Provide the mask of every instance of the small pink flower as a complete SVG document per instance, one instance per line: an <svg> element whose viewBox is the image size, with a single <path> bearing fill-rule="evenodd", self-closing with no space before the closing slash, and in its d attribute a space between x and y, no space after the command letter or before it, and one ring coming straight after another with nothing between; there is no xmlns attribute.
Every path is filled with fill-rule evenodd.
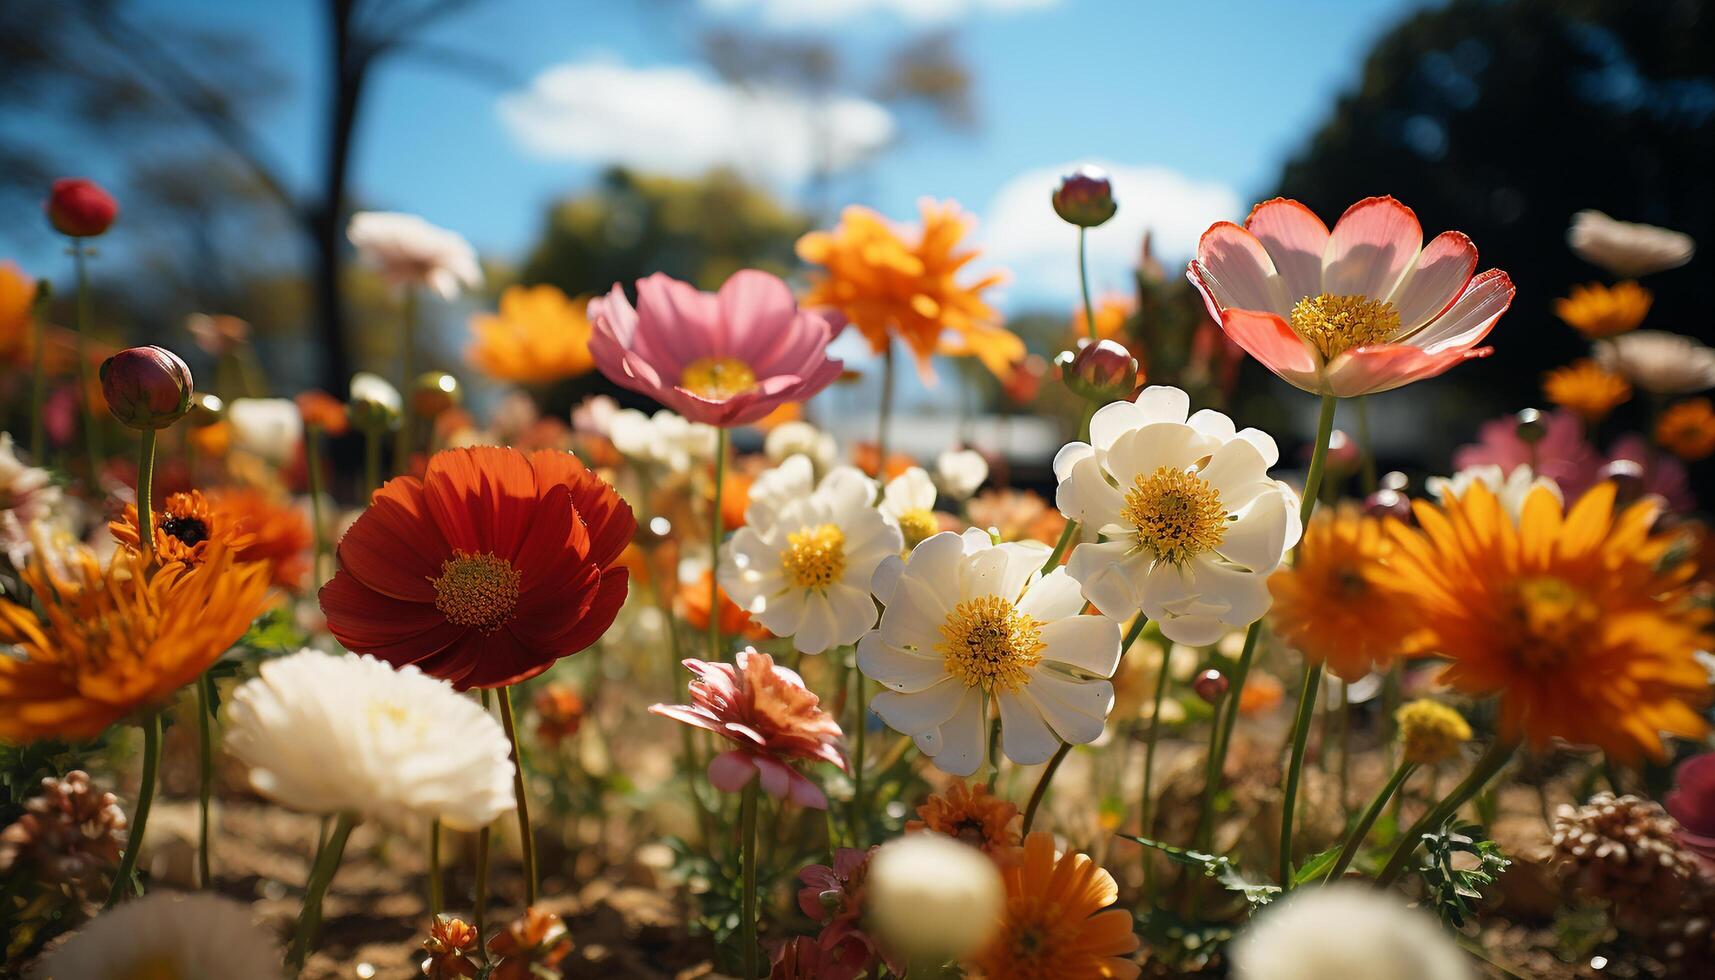
<svg viewBox="0 0 1715 980"><path fill-rule="evenodd" d="M588 310L593 326L589 347L598 368L613 383L649 396L692 421L728 428L753 423L783 404L810 399L840 375L843 363L827 357L826 349L835 332L822 314L799 309L787 285L778 277L756 270L741 270L730 277L717 293L708 293L659 273L637 282L638 304L634 310L617 283L607 296L592 300Z"/></svg>
<svg viewBox="0 0 1715 980"><path fill-rule="evenodd" d="M1219 221L1204 233L1186 275L1202 294L1209 312L1232 340L1287 382L1312 393L1350 397L1384 391L1440 374L1464 360L1488 355L1493 349L1476 347L1510 305L1515 289L1506 273L1492 269L1474 277L1478 250L1462 232L1446 231L1424 246L1419 221L1409 208L1390 197L1370 197L1350 206L1332 231L1300 202L1277 198L1255 206L1243 226Z"/></svg>
<svg viewBox="0 0 1715 980"><path fill-rule="evenodd" d="M751 649L738 653L736 664L685 659L682 664L697 676L689 685L692 705L652 705L650 712L716 733L739 746L714 757L708 765L708 779L718 790L739 792L754 778L760 778L762 789L778 799L787 797L808 808L827 809L828 801L821 789L787 763L800 759L822 761L846 768L839 746L842 733L836 721L820 708L818 697L807 689L798 673L774 663L770 656Z"/></svg>

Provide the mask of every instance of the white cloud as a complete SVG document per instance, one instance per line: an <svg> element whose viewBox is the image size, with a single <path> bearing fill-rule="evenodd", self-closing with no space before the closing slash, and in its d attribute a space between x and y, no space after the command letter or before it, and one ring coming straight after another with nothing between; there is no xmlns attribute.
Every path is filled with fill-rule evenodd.
<svg viewBox="0 0 1715 980"><path fill-rule="evenodd" d="M607 59L554 66L539 74L527 88L502 95L497 106L503 123L528 152L547 158L599 164L618 164L650 172L687 176L721 165L772 185L796 185L820 170L836 174L864 161L891 142L896 128L892 113L875 102L850 96L813 100L777 89L743 87L723 81L700 69L688 67L633 68Z"/></svg>
<svg viewBox="0 0 1715 980"><path fill-rule="evenodd" d="M1092 292L1129 291L1144 231L1151 231L1154 254L1166 265L1169 275L1178 274L1195 251L1198 238L1216 220L1243 220L1240 198L1232 189L1220 183L1194 180L1166 167L1114 164L1098 160L1082 160L1026 171L1006 182L992 198L979 229L986 264L1010 269L1009 306L1023 301L1073 301L1077 295L1076 229L1059 218L1051 206L1051 195L1061 176L1082 164L1095 164L1108 170L1119 207L1115 218L1087 233L1088 263Z"/></svg>
<svg viewBox="0 0 1715 980"><path fill-rule="evenodd" d="M782 28L823 27L872 15L885 15L916 25L939 24L961 19L980 13L1006 13L1051 7L1060 0L701 0L704 7L718 14L746 15L755 14L767 25Z"/></svg>

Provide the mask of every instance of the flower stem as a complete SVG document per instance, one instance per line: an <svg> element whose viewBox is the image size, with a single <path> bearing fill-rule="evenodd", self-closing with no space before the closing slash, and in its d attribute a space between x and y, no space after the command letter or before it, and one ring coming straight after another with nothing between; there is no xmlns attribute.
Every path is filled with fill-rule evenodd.
<svg viewBox="0 0 1715 980"><path fill-rule="evenodd" d="M877 446L877 466L876 479L886 482L887 478L887 459L889 448L889 435L894 393L894 381L895 367L892 341L890 337L883 352L883 369L878 411Z"/></svg>
<svg viewBox="0 0 1715 980"><path fill-rule="evenodd" d="M1160 726L1160 717L1166 691L1171 683L1170 670L1171 646L1163 644L1161 659L1156 681L1153 708L1147 733L1140 803L1140 836L1152 838L1153 816L1152 779ZM1147 891L1153 892L1154 866L1151 848L1142 848L1144 877Z"/></svg>
<svg viewBox="0 0 1715 980"><path fill-rule="evenodd" d="M1334 395L1323 395L1321 404L1316 441L1308 471L1300 511L1301 524L1307 522L1311 516L1321 488L1338 401L1338 397Z"/></svg>
<svg viewBox="0 0 1715 980"><path fill-rule="evenodd" d="M49 293L45 283L38 286L30 311L32 335L31 425L30 442L31 463L38 466L42 465L45 448L45 424L44 407L47 389L47 376L45 368L46 333L45 306Z"/></svg>
<svg viewBox="0 0 1715 980"><path fill-rule="evenodd" d="M863 848L867 846L867 838L863 832L864 822L864 791L865 745L867 713L865 697L865 678L861 670L854 667L852 671L855 691L855 731L852 763L853 767L853 794L851 810L851 833L854 847Z"/></svg>
<svg viewBox="0 0 1715 980"><path fill-rule="evenodd" d="M476 946L480 954L486 959L485 931L491 839L491 826L485 825L479 830L477 845L475 891L473 911L473 923L476 933ZM480 690L480 700L485 713L491 710L491 696L489 690Z"/></svg>
<svg viewBox="0 0 1715 980"><path fill-rule="evenodd" d="M709 521L710 527L710 544L709 561L710 565L709 612L707 629L710 661L721 661L721 637L718 575L723 518L722 511L726 462L729 443L729 431L721 427L718 432L713 471L714 481L712 504Z"/></svg>
<svg viewBox="0 0 1715 980"><path fill-rule="evenodd" d="M431 821L429 831L427 896L428 910L431 918L440 914L443 907L443 889L441 865L441 824L438 818Z"/></svg>
<svg viewBox="0 0 1715 980"><path fill-rule="evenodd" d="M1051 781L1063 760L1072 748L1071 743L1062 742L1059 748L1048 762L1030 797L1023 817L1022 834L1028 835L1032 827L1035 815Z"/></svg>
<svg viewBox="0 0 1715 980"><path fill-rule="evenodd" d="M91 485L98 484L100 462L103 456L102 435L90 392L94 385L87 350L88 338L93 326L93 298L88 276L87 263L88 252L81 238L73 238L71 246L77 281L75 353L78 362L80 391L78 400L82 414Z"/></svg>
<svg viewBox="0 0 1715 980"><path fill-rule="evenodd" d="M1282 822L1279 844L1280 850L1279 865L1281 886L1285 891L1290 889L1293 866L1292 853L1292 837L1296 800L1302 773L1306 744L1316 703L1322 672L1321 666L1307 660L1305 664L1297 713L1293 730L1291 752L1282 805Z"/></svg>
<svg viewBox="0 0 1715 980"><path fill-rule="evenodd" d="M758 960L757 843L757 796L759 779L753 779L744 790L741 806L742 892L741 936L742 976L747 980L754 980L758 974Z"/></svg>
<svg viewBox="0 0 1715 980"><path fill-rule="evenodd" d="M381 429L377 425L364 429L365 445L365 471L366 489L364 503L367 507L374 493L381 485Z"/></svg>
<svg viewBox="0 0 1715 980"><path fill-rule="evenodd" d="M1339 856L1326 877L1325 882L1336 882L1349 866L1385 806L1415 769L1416 764L1403 760L1395 769L1389 781L1372 801L1350 833Z"/></svg>
<svg viewBox="0 0 1715 980"><path fill-rule="evenodd" d="M322 902L336 872L356 817L348 812L339 814L332 834L317 857L308 882L304 901L286 963L290 975L295 977L300 974L307 959L315 930L320 923Z"/></svg>
<svg viewBox="0 0 1715 980"><path fill-rule="evenodd" d="M398 389L405 402L396 439L393 466L394 473L401 475L409 472L409 458L413 436L413 415L410 402L415 363L415 345L417 329L417 302L415 289L407 286L404 291L402 302L400 366L400 378Z"/></svg>
<svg viewBox="0 0 1715 980"><path fill-rule="evenodd" d="M1001 728L998 716L987 721L988 730L987 749L987 759L989 767L989 773L986 783L987 788L992 794L998 781L1000 773L1000 744ZM984 710L988 711L988 706L985 701Z"/></svg>
<svg viewBox="0 0 1715 980"><path fill-rule="evenodd" d="M536 905L538 897L538 885L535 843L531 831L528 801L528 787L524 761L519 741L509 685L500 689L499 702L503 725L511 746L511 757L514 767L514 781L526 890L527 906Z"/></svg>
<svg viewBox="0 0 1715 980"><path fill-rule="evenodd" d="M153 498L152 486L157 439L157 429L147 428L142 430L137 483L137 511L139 535L138 548L146 569L154 564L153 518L152 504Z"/></svg>
<svg viewBox="0 0 1715 980"><path fill-rule="evenodd" d="M1209 851L1212 834L1213 814L1216 795L1222 783L1223 770L1216 767L1224 764L1224 759L1219 759L1217 751L1221 735L1220 724L1212 723L1210 727L1209 740L1205 761L1206 769L1200 810L1194 838L1194 845L1198 850ZM1222 710L1228 707L1228 701L1232 700L1230 690L1228 695L1217 702L1214 708L1215 719L1221 717Z"/></svg>
<svg viewBox="0 0 1715 980"><path fill-rule="evenodd" d="M1094 341L1098 339L1097 324L1094 315L1086 268L1086 242L1087 228L1081 225L1078 229L1078 271L1087 330L1089 340Z"/></svg>
<svg viewBox="0 0 1715 980"><path fill-rule="evenodd" d="M324 561L327 556L323 507L322 469L322 441L320 427L308 426L306 432L306 455L312 519L313 547L313 566L312 583L318 590L324 580Z"/></svg>
<svg viewBox="0 0 1715 980"><path fill-rule="evenodd" d="M155 790L160 760L161 724L159 713L152 713L141 722L144 736L142 770L137 803L127 836L127 843L102 911L114 906L129 887L143 840Z"/></svg>
<svg viewBox="0 0 1715 980"><path fill-rule="evenodd" d="M214 707L214 688L207 670L198 677L196 684L199 745L200 753L199 786L199 846L198 853L199 881L202 888L207 889L212 885L210 854L210 810L214 769L211 718Z"/></svg>
<svg viewBox="0 0 1715 980"><path fill-rule="evenodd" d="M1221 732L1215 751L1214 771L1219 779L1225 772L1224 764L1229 751L1232 734L1239 711L1240 697L1253 662L1262 624L1260 620L1251 624L1246 634L1244 645L1231 677L1230 696L1224 703L1224 714L1217 710L1217 717Z"/></svg>
<svg viewBox="0 0 1715 980"><path fill-rule="evenodd" d="M1515 742L1497 739L1476 763L1466 778L1451 791L1441 802L1421 816L1401 837L1401 842L1378 878L1377 883L1382 886L1389 885L1399 877L1408 861L1419 845L1424 834L1435 830L1481 789L1511 758L1518 746Z"/></svg>
<svg viewBox="0 0 1715 980"><path fill-rule="evenodd" d="M1079 525L1077 521L1068 521L1065 526L1053 550L1040 571L1041 575L1045 576L1059 566L1067 550L1077 536Z"/></svg>

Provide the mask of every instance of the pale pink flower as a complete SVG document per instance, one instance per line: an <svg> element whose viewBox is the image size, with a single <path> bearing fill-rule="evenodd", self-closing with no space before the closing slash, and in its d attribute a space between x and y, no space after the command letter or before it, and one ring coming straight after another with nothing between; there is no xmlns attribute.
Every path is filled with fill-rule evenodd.
<svg viewBox="0 0 1715 980"><path fill-rule="evenodd" d="M593 327L589 347L597 366L610 381L650 397L692 421L728 428L753 423L783 404L809 400L839 376L843 364L826 356L834 332L822 314L799 309L788 287L780 278L758 270L743 270L730 277L717 293L708 293L659 273L637 282L638 302L634 310L617 283L607 296L592 300L588 311Z"/></svg>

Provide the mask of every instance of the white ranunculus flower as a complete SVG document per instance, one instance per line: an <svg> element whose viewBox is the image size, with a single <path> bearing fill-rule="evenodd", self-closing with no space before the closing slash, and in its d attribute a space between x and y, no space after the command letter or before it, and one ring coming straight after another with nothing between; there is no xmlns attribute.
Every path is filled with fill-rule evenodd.
<svg viewBox="0 0 1715 980"><path fill-rule="evenodd" d="M1066 569L1082 586L1084 596L1106 615L1122 621L1140 610L1158 623L1163 634L1173 641L1199 646L1216 643L1229 628L1247 626L1265 614L1271 602L1266 580L1301 536L1298 494L1266 472L1279 458L1273 439L1256 429L1237 431L1229 417L1207 409L1188 416L1189 397L1180 389L1152 385L1130 402L1114 402L1097 411L1090 422L1091 443L1070 443L1055 456L1058 507L1064 516L1106 536L1107 540L1076 545Z"/></svg>
<svg viewBox="0 0 1715 980"><path fill-rule="evenodd" d="M886 557L897 557L903 546L902 534L873 507L874 483L852 466L837 467L811 488L809 459L794 455L778 468L761 474L753 485L745 525L720 547L719 584L762 625L780 637L791 636L796 650L817 654L831 647L855 642L877 620L868 585L877 565Z"/></svg>
<svg viewBox="0 0 1715 980"><path fill-rule="evenodd" d="M705 424L692 422L670 411L660 410L651 416L634 409L622 409L613 413L607 420L609 437L622 455L641 462L658 465L673 473L683 473L714 458L718 442L718 429Z"/></svg>
<svg viewBox="0 0 1715 980"><path fill-rule="evenodd" d="M1689 394L1715 387L1715 350L1689 337L1664 331L1638 330L1613 337L1594 346L1594 357L1603 368L1621 374L1636 386L1654 394L1666 395Z"/></svg>
<svg viewBox="0 0 1715 980"><path fill-rule="evenodd" d="M231 899L205 893L154 892L100 914L69 937L65 943L46 956L31 976L44 980L106 980L110 978L266 978L282 976L281 952L270 931L257 925L248 906Z"/></svg>
<svg viewBox="0 0 1715 980"><path fill-rule="evenodd" d="M363 260L376 267L387 281L396 286L424 285L445 300L456 299L465 288L474 289L483 286L483 275L474 250L461 235L434 225L419 216L394 212L360 212L353 215L347 227L347 236Z"/></svg>
<svg viewBox="0 0 1715 980"><path fill-rule="evenodd" d="M1395 896L1358 884L1335 884L1327 887L1305 887L1260 911L1249 927L1235 939L1231 948L1235 980L1321 980L1325 978L1360 977L1370 980L1469 980L1472 976L1467 959L1453 939L1426 913L1406 908Z"/></svg>
<svg viewBox="0 0 1715 980"><path fill-rule="evenodd" d="M401 394L395 386L379 375L369 372L357 372L352 376L349 386L349 402L355 405L368 406L389 416L399 416L403 411L403 400Z"/></svg>
<svg viewBox="0 0 1715 980"><path fill-rule="evenodd" d="M936 460L936 478L943 493L952 500L964 500L974 494L988 476L989 469L986 459L973 449L944 451Z"/></svg>
<svg viewBox="0 0 1715 980"><path fill-rule="evenodd" d="M837 460L837 445L833 436L804 421L795 420L782 423L771 430L765 438L764 447L765 453L770 462L777 465L794 455L800 454L809 458L819 473L834 467Z"/></svg>
<svg viewBox="0 0 1715 980"><path fill-rule="evenodd" d="M927 472L918 467L911 467L885 485L879 507L883 516L900 528L907 551L940 530L940 523L934 511L937 495L934 483Z"/></svg>
<svg viewBox="0 0 1715 980"><path fill-rule="evenodd" d="M871 859L864 883L868 913L879 937L914 961L941 963L962 958L982 949L1000 928L1006 898L1005 885L995 862L980 850L942 834L926 832L903 835L880 846Z"/></svg>
<svg viewBox="0 0 1715 980"><path fill-rule="evenodd" d="M294 401L283 398L238 398L229 403L227 417L232 429L232 443L235 448L281 466L290 461L303 437L302 415Z"/></svg>
<svg viewBox="0 0 1715 980"><path fill-rule="evenodd" d="M1447 478L1432 477L1425 480L1425 489L1443 505L1451 498L1462 498L1473 484L1481 483L1494 493L1506 511L1515 522L1519 519L1525 500L1536 487L1543 487L1550 491L1557 500L1564 499L1559 485L1547 477L1538 476L1526 465L1517 466L1509 473L1504 473L1500 465L1491 464L1468 467Z"/></svg>
<svg viewBox="0 0 1715 980"><path fill-rule="evenodd" d="M1085 744L1100 736L1114 699L1111 678L1121 657L1119 624L1104 616L1080 615L1085 603L1078 586L1061 568L1039 575L1052 549L1036 541L993 544L984 530L936 534L917 546L906 560L892 555L877 568L872 589L885 608L878 628L864 636L858 647L858 668L887 689L874 697L869 708L897 731L913 736L918 748L944 771L961 776L973 774L985 761L990 698L998 708L1004 755L1023 766L1046 762L1063 743Z"/></svg>
<svg viewBox="0 0 1715 980"><path fill-rule="evenodd" d="M259 676L239 686L224 710L225 748L250 767L250 784L262 795L297 811L324 814L351 812L398 826L437 818L454 830L478 830L515 806L509 744L499 724L478 703L411 666L396 669L373 657L305 651L263 663Z"/></svg>
<svg viewBox="0 0 1715 980"><path fill-rule="evenodd" d="M1689 235L1656 226L1619 221L1597 210L1584 210L1575 214L1568 231L1568 242L1573 251L1587 261L1619 277L1632 278L1685 265L1694 255L1695 243Z"/></svg>

